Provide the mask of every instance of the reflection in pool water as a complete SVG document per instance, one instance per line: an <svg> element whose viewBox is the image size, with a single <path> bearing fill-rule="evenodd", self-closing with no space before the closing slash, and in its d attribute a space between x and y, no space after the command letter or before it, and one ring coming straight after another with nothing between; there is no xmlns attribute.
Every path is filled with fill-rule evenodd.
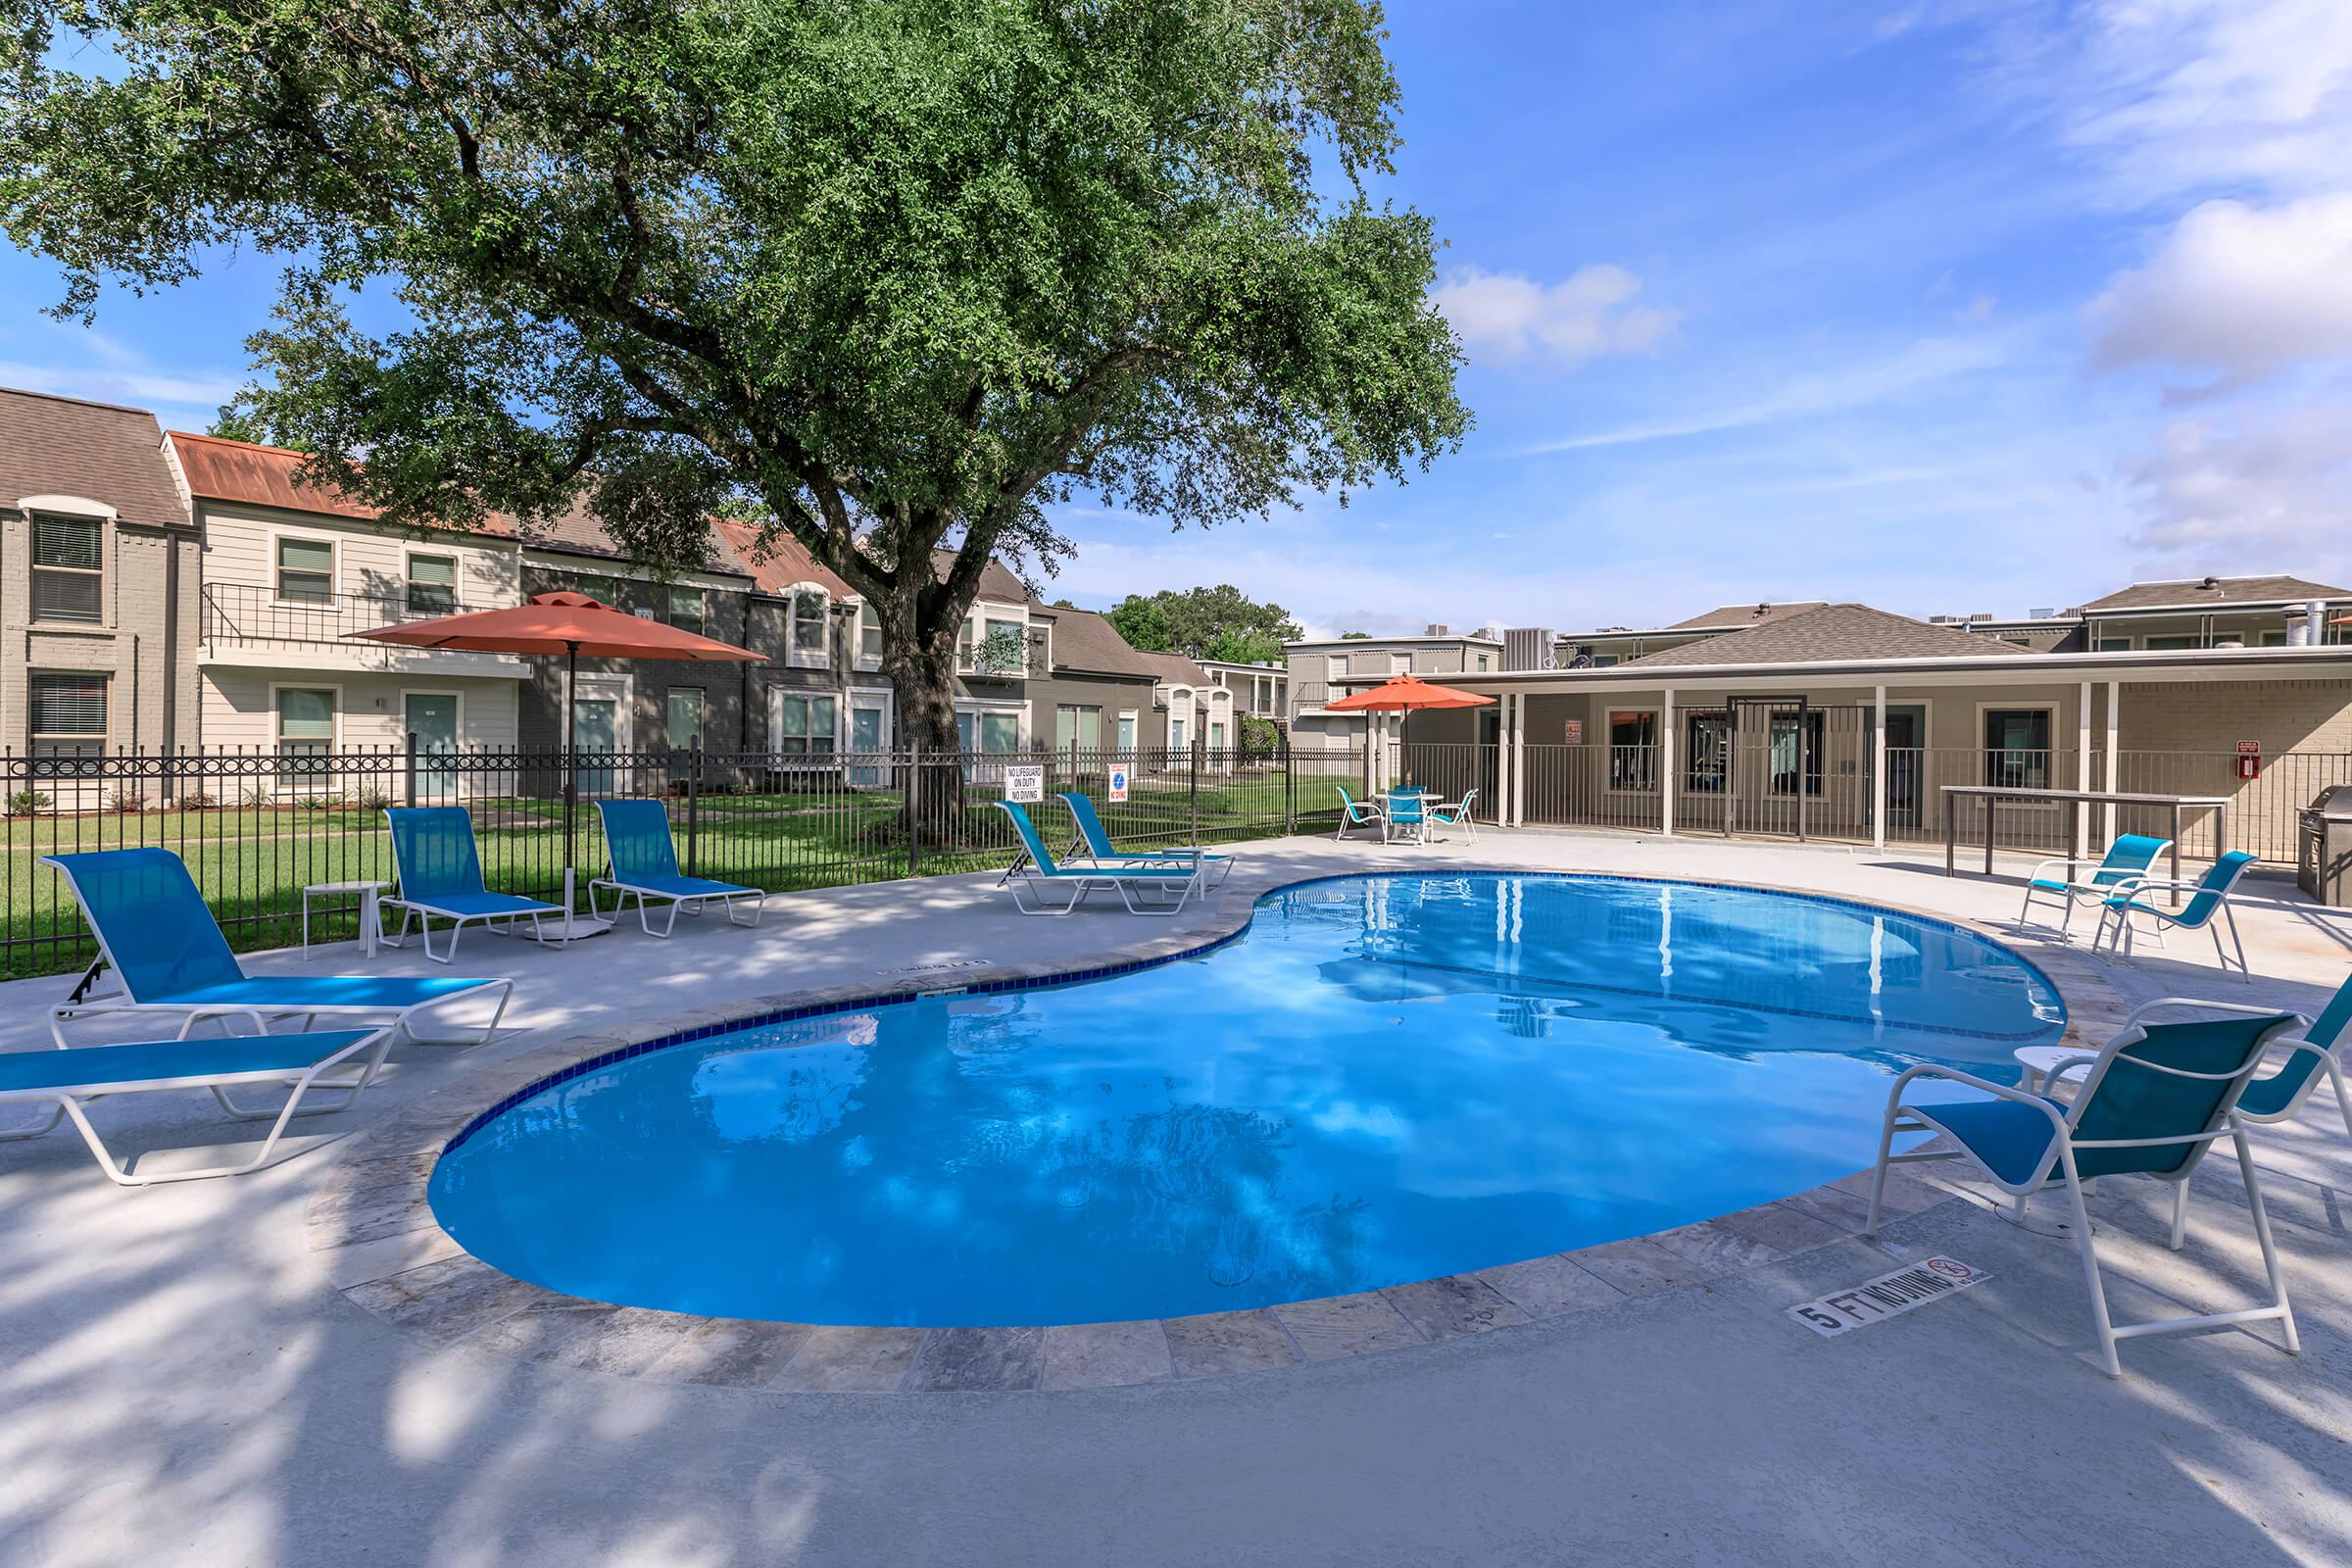
<svg viewBox="0 0 2352 1568"><path fill-rule="evenodd" d="M1868 1162L1889 1077L1909 1063L1938 1059L2013 1080L2012 1049L2061 1033L2059 999L2035 971L1980 937L1904 915L1785 895L1601 878L1399 875L1328 880L1268 897L1246 937L1205 956L1103 981L990 996L938 998L740 1031L633 1057L546 1090L486 1124L438 1164L431 1191L440 1221L468 1250L513 1274L576 1296L681 1311L807 1321L939 1325L1084 1322L1229 1310L1462 1272L1686 1223L1799 1191Z"/></svg>

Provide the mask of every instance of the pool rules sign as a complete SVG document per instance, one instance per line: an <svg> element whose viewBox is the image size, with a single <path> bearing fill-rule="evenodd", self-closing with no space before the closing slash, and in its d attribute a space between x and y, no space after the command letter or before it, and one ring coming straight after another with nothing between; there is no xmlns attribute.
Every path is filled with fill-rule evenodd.
<svg viewBox="0 0 2352 1568"><path fill-rule="evenodd" d="M1007 764L1004 771L1004 793L1005 801L1017 804L1041 804L1044 798L1045 786L1045 768L1043 764Z"/></svg>

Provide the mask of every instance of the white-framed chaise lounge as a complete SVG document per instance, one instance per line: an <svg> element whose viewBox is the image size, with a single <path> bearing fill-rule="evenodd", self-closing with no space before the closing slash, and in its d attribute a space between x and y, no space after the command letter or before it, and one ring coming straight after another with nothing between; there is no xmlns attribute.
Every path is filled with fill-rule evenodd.
<svg viewBox="0 0 2352 1568"><path fill-rule="evenodd" d="M649 935L665 938L672 934L679 911L699 915L701 904L719 902L731 924L756 929L763 914L766 894L760 889L681 874L666 809L659 799L628 799L597 802L608 854L609 875L589 882L590 912L601 919L596 901L597 888L615 890L614 919L627 900L634 896L641 926ZM659 931L651 925L647 899L668 901L668 917ZM749 901L751 919L737 918L737 902Z"/></svg>
<svg viewBox="0 0 2352 1568"><path fill-rule="evenodd" d="M1191 858L1184 866L1133 867L1068 867L1057 864L1022 805L1001 801L993 803L1009 817L1026 857L1007 869L997 885L1012 890L1016 906L1023 914L1063 915L1073 914L1090 892L1106 889L1118 892L1129 913L1165 916L1178 914L1187 899L1201 888L1202 875L1199 859ZM1061 889L1065 899L1058 905L1051 903L1039 890L1048 887Z"/></svg>

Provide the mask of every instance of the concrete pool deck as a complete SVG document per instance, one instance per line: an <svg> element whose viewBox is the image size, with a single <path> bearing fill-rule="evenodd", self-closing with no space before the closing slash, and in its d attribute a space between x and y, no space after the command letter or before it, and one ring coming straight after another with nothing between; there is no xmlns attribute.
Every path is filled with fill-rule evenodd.
<svg viewBox="0 0 2352 1568"><path fill-rule="evenodd" d="M629 1040L813 988L956 984L969 964L1068 968L1126 957L1138 940L1198 941L1244 889L1169 923L1102 914L1025 921L968 878L778 897L760 932L687 921L666 945L627 933L551 954L468 935L458 969L521 978L500 1040L474 1052L409 1046L355 1112L317 1118L278 1166L251 1177L123 1193L102 1180L71 1133L0 1149L0 1561L320 1562L1642 1562L2141 1561L2158 1551L2233 1562L2336 1562L2352 1556L2352 1241L2343 1212L2352 1150L2327 1090L2295 1124L2257 1139L2305 1345L2300 1360L2245 1331L2132 1342L2120 1384L2098 1371L2073 1246L1961 1197L1888 1225L1878 1247L1840 1234L1715 1279L1629 1271L1582 1310L1501 1332L1462 1333L1401 1315L1409 1349L1242 1374L1054 1394L795 1393L810 1344L696 1348L648 1324L638 1351L752 1367L731 1386L614 1375L559 1348L530 1361L497 1315L453 1341L384 1321L345 1298L306 1221L388 1127L439 1125L434 1098L518 1086L523 1054L577 1036ZM1239 851L1282 877L1437 860L1739 880L1940 910L1997 928L2016 911L2015 880L1944 879L1924 856L1586 835L1493 832L1437 852L1294 839ZM2226 1160L2200 1178L2187 1250L2169 1254L2155 1184L2111 1181L2095 1200L2112 1300L2126 1317L2246 1304L2260 1289L2260 1265ZM2256 984L2222 978L2186 937L2129 965L2092 961L2126 1003L2183 992L2315 1009L2352 964L2352 911L2321 911L2261 881L2245 915ZM1816 1340L1784 1309L1940 1250L1991 1272L1985 1285L1840 1340ZM197 1096L101 1105L118 1146L190 1163L232 1135ZM9 983L0 1046L35 1049L56 979ZM254 966L315 972L354 962L347 949ZM2046 943L2008 937L2023 955L2060 969ZM413 951L385 967L423 973Z"/></svg>

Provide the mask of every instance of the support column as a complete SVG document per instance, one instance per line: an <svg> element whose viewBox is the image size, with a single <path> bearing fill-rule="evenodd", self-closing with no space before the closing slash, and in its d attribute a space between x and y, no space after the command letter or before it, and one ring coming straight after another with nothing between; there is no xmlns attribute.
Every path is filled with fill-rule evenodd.
<svg viewBox="0 0 2352 1568"><path fill-rule="evenodd" d="M1521 693L1513 698L1511 740L1513 755L1510 820L1513 825L1523 825L1526 794L1525 785L1527 761L1525 736L1527 725L1527 694Z"/></svg>
<svg viewBox="0 0 2352 1568"><path fill-rule="evenodd" d="M1660 729L1657 761L1660 773L1659 784L1661 803L1661 836L1671 838L1675 834L1676 761L1675 746L1676 724L1675 690L1669 686L1663 691L1660 714Z"/></svg>
<svg viewBox="0 0 2352 1568"><path fill-rule="evenodd" d="M2091 756L2092 742L2091 706L2093 695L2093 684L2086 680L2081 683L2079 698L2078 763L2076 788L2086 791L2093 789ZM2073 813L2075 829L2072 853L2078 859L2086 857L2090 813L2079 808Z"/></svg>
<svg viewBox="0 0 2352 1568"><path fill-rule="evenodd" d="M2115 749L2117 730L2124 713L2124 682L2107 682L2107 782L2100 786L2109 795L2115 795L2117 778L2124 776L2124 761ZM2109 844L2115 844L2115 807L2107 807L2104 812L2103 835Z"/></svg>
<svg viewBox="0 0 2352 1568"><path fill-rule="evenodd" d="M1882 683L1874 688L1874 725L1871 768L1872 778L1872 816L1874 831L1873 848L1884 851L1886 844L1886 823L1887 808L1886 747L1887 723L1886 687Z"/></svg>

